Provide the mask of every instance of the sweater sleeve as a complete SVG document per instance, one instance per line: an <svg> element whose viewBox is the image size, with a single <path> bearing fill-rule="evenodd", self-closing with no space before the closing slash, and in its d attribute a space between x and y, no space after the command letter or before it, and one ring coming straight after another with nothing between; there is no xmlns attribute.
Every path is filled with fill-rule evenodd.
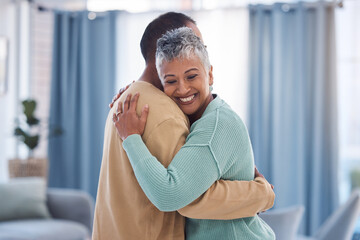
<svg viewBox="0 0 360 240"><path fill-rule="evenodd" d="M201 145L184 145L175 156L167 169L149 152L140 135L135 134L126 138L122 144L128 156L136 177L141 187L151 202L161 211L173 211L184 207L196 199L208 189L214 182L220 178L220 170L211 150L207 144Z"/></svg>
<svg viewBox="0 0 360 240"><path fill-rule="evenodd" d="M258 213L267 210L273 206L275 197L275 194L270 185L265 178L259 177L252 181L230 181L220 180L216 182L201 196L190 204L183 208L178 210L180 214L186 217L200 219L218 219L227 220L254 216Z"/></svg>

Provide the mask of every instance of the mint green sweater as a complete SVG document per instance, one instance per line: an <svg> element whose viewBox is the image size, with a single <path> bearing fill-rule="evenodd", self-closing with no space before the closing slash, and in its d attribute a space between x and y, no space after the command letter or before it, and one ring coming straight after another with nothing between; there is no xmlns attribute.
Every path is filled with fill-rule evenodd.
<svg viewBox="0 0 360 240"><path fill-rule="evenodd" d="M170 165L166 168L150 153L139 135L131 135L124 140L123 146L128 156L139 184L151 202L161 211L175 211L189 204L203 194L218 179L235 180L254 180L254 163L252 149L246 126L235 112L217 96L207 107L201 118L192 124L190 131L185 144L175 156ZM218 240L236 239L247 240L261 240L276 239L272 230L259 216L230 220L216 220L186 219L186 239L191 240L211 239Z"/></svg>

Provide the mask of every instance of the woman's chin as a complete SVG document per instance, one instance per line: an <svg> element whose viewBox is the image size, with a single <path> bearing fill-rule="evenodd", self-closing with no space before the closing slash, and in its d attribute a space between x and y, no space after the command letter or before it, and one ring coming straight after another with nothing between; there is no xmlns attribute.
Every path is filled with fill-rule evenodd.
<svg viewBox="0 0 360 240"><path fill-rule="evenodd" d="M184 114L188 116L194 114L194 111L190 109L183 106L179 106L181 110Z"/></svg>

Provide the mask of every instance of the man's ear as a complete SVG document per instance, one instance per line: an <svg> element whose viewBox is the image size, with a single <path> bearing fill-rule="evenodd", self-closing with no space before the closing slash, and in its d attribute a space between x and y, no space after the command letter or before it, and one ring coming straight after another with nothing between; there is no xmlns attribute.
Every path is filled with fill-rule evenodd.
<svg viewBox="0 0 360 240"><path fill-rule="evenodd" d="M213 66L211 65L209 72L209 86L212 86L213 84L213 71L212 73L213 69Z"/></svg>

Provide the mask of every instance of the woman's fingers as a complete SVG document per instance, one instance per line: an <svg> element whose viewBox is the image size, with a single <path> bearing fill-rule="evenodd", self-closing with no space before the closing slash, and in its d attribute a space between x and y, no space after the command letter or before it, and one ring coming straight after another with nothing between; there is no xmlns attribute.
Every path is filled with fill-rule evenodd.
<svg viewBox="0 0 360 240"><path fill-rule="evenodd" d="M118 94L114 95L114 96L111 103L109 104L109 108L112 108L115 102L120 96L121 95Z"/></svg>
<svg viewBox="0 0 360 240"><path fill-rule="evenodd" d="M136 93L132 98L131 94L127 95L124 103L118 101L118 105L116 111L113 115L113 122L121 139L125 140L129 135L136 134L142 135L145 131L145 127L149 111L149 107L147 103L143 108L139 117L137 114L136 109L139 97L139 93Z"/></svg>
<svg viewBox="0 0 360 240"><path fill-rule="evenodd" d="M145 123L146 123L149 111L149 107L147 103L143 108L141 113L140 120L144 125L145 128Z"/></svg>
<svg viewBox="0 0 360 240"><path fill-rule="evenodd" d="M117 107L116 112L113 113L113 119L112 117L113 122L117 122L119 117L119 113L120 114L123 112L122 107L122 102L118 102L118 106Z"/></svg>
<svg viewBox="0 0 360 240"><path fill-rule="evenodd" d="M116 113L113 113L113 115L112 119L113 123L117 122L118 120Z"/></svg>
<svg viewBox="0 0 360 240"><path fill-rule="evenodd" d="M119 92L118 94L117 94L114 96L112 101L115 102L120 96Z"/></svg>
<svg viewBox="0 0 360 240"><path fill-rule="evenodd" d="M122 102L119 102L118 105L116 112L116 116L117 116L122 113L123 113L123 106Z"/></svg>
<svg viewBox="0 0 360 240"><path fill-rule="evenodd" d="M118 92L119 97L126 89L122 88L120 88Z"/></svg>
<svg viewBox="0 0 360 240"><path fill-rule="evenodd" d="M126 86L127 87L120 88L120 89L117 94L113 97L112 101L109 105L110 108L112 108L117 99L121 97L120 96L131 86L131 84L135 82L134 80L133 82Z"/></svg>
<svg viewBox="0 0 360 240"><path fill-rule="evenodd" d="M139 95L139 93L136 93L132 98L132 94L128 94L124 103L124 105L122 102L118 102L118 107L117 105L116 113L114 113L113 120L117 120L120 113L121 115L125 110L125 112L128 110L133 110L135 113ZM115 119L114 117L115 115L116 117Z"/></svg>
<svg viewBox="0 0 360 240"><path fill-rule="evenodd" d="M132 95L131 93L129 94L128 94L124 103L123 110L125 113L129 108Z"/></svg>
<svg viewBox="0 0 360 240"><path fill-rule="evenodd" d="M136 108L139 97L139 93L136 93L132 98L130 103L129 110L136 111Z"/></svg>

